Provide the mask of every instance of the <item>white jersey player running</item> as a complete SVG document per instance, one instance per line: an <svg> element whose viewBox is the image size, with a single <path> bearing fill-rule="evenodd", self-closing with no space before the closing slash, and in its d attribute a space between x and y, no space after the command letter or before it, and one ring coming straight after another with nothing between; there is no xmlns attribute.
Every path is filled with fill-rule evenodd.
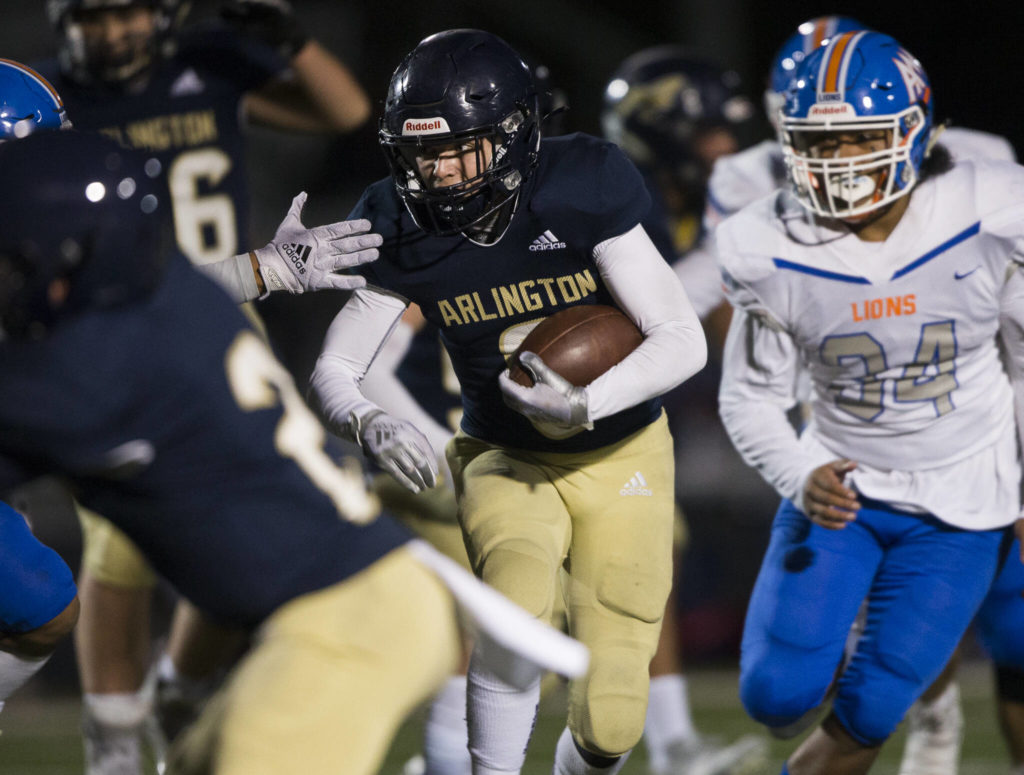
<svg viewBox="0 0 1024 775"><path fill-rule="evenodd" d="M955 775L962 739L964 722L959 700L959 689L952 677L955 670L955 659L949 669L919 700L908 715L908 734L899 775ZM786 184L786 171L781 144L775 139L769 139L738 153L723 157L716 162L709 180L704 225L708 234L728 216ZM781 45L773 60L764 102L769 119L777 127L776 111L784 102L783 94L791 79L794 65L836 34L864 27L850 17L826 16L809 20L799 25L796 32ZM932 143L940 142L950 154L954 162L975 160L1016 161L1015 149L1006 138L988 132L958 127L943 127L933 134ZM714 255L707 251L687 262L687 287L703 291L689 293L697 308L699 300L712 307L726 298L717 264L710 260ZM811 392L807 374L801 374L798 388L801 399Z"/></svg>
<svg viewBox="0 0 1024 775"><path fill-rule="evenodd" d="M870 768L879 746L947 662L996 574L1000 542L1018 513L1020 472L1014 428L1014 388L999 356L998 337L1006 339L1011 373L1024 362L1024 282L1017 264L1024 259L1024 169L1011 164L951 162L931 150L931 88L919 63L887 35L854 31L837 36L807 58L783 114L784 153L795 188L761 200L718 226L714 239L735 314L726 347L720 401L723 422L740 452L784 497L749 608L743 643L740 696L751 715L771 727L790 724L825 699L850 625L867 597L867 630L839 681L831 714L791 756L783 772L864 773ZM811 421L799 440L784 415L798 400L797 376L804 369L812 380ZM896 84L883 103L870 88L879 80Z"/></svg>

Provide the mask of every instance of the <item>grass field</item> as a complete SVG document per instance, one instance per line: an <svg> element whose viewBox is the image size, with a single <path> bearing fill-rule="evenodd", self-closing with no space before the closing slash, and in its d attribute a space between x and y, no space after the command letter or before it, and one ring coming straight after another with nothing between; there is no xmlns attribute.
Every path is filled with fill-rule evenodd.
<svg viewBox="0 0 1024 775"><path fill-rule="evenodd" d="M78 726L79 705L75 697L45 700L28 691L14 697L0 716L0 774L5 775L82 775L82 764ZM1008 759L995 722L990 674L985 663L968 663L961 670L960 678L966 721L966 735L961 775L1005 775L1009 770ZM700 670L690 676L690 691L697 723L702 731L728 737L759 732L759 728L744 715L736 699L736 675L730 671ZM555 743L564 723L564 694L556 692L545 700L523 773L527 775L549 775ZM403 762L419 751L419 720L414 718L401 730L381 771L382 775L399 775ZM902 727L886 745L872 773L880 775L896 775L904 732ZM773 741L767 775L778 774L783 760L797 743ZM623 771L623 775L642 775L646 772L644 752L641 744Z"/></svg>

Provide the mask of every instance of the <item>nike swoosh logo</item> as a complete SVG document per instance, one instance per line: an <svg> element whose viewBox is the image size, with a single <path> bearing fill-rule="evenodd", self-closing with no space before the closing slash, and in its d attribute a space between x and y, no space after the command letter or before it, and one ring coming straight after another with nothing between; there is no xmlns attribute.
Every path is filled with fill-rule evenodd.
<svg viewBox="0 0 1024 775"><path fill-rule="evenodd" d="M964 273L956 272L955 271L954 276L955 280L959 280L963 279L972 274L980 268L980 265Z"/></svg>

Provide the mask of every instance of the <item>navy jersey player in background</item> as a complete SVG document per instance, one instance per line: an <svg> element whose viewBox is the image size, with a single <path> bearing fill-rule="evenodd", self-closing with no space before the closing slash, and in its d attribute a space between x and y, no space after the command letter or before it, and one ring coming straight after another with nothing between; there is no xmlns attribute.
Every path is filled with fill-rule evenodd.
<svg viewBox="0 0 1024 775"><path fill-rule="evenodd" d="M715 228L715 245L735 311L725 350L719 411L738 450L783 497L747 612L741 658L740 695L749 714L770 727L798 724L831 699L831 711L788 759L783 773L865 774L906 712L943 670L989 591L1009 548L1013 523L1021 535L1019 441L1024 333L1021 257L1024 169L1007 162L956 162L934 140L932 87L920 63L887 34L849 30L814 50L798 69L780 118L780 139L792 186L755 202ZM804 369L811 380L811 418L798 438L785 413L801 398L796 377ZM866 627L845 661L848 633L866 599ZM1019 673L1024 657L1020 638L998 655ZM1004 609L1001 621L1021 620L1019 610Z"/></svg>
<svg viewBox="0 0 1024 775"><path fill-rule="evenodd" d="M245 169L243 121L289 131L316 132L352 130L365 122L370 113L369 100L348 69L322 46L305 34L286 1L234 0L223 5L227 23L181 26L188 4L175 0L48 0L45 9L59 45L58 58L37 65L61 95L77 129L105 133L127 146L146 150L165 176L172 194L174 237L181 252L199 266L221 261L248 249L249 203ZM79 578L83 607L75 642L83 688L87 756L91 772L104 773L102 759L128 749L149 702L140 693L149 659L149 609L155 577L121 535L98 516L82 512L84 571ZM183 668L202 673L203 665L186 665L195 655L179 655Z"/></svg>
<svg viewBox="0 0 1024 775"><path fill-rule="evenodd" d="M671 581L673 482L672 441L657 397L702 368L707 354L703 333L683 288L640 225L650 201L637 170L613 144L579 134L541 140L536 89L527 65L504 41L487 32L463 29L442 32L424 39L401 63L391 79L380 136L393 175L368 187L352 214L367 218L385 238L377 265L332 323L311 380L312 399L335 432L359 440L368 456L414 490L433 484L437 465L429 442L412 424L389 415L359 392L359 381L411 301L439 331L461 386L464 413L459 431L447 449L466 546L476 574L543 620L551 615L557 596L564 594L570 632L591 647L593 665L585 677L569 684L569 720L557 746L555 768L558 773L616 772L642 734L647 701L649 670ZM507 379L506 359L540 319L569 306L596 303L617 305L638 324L646 339L629 357L587 387L572 388L538 359L524 356L538 380L534 388L521 388ZM487 646L478 643L471 660L467 688L470 750L475 774L520 772L537 707L539 680L524 690L510 687L486 667ZM623 486L634 478L646 481L644 488Z"/></svg>
<svg viewBox="0 0 1024 775"><path fill-rule="evenodd" d="M605 89L601 118L604 137L620 146L639 169L654 203L642 224L664 257L674 267L708 333L711 352L718 352L728 325L728 305L723 304L714 259L705 246L701 219L707 178L716 159L740 149L754 112L750 101L740 93L739 76L682 47L663 44L633 53L616 68ZM766 742L762 736L745 736L727 746L699 733L692 719L682 661L676 596L673 592L668 603L657 652L651 664L651 688L644 738L652 775L684 775L689 772L746 772L757 766L766 754ZM707 414L713 416L718 369L711 364L698 378L681 386L664 399L678 453L687 440L687 417L708 404ZM689 532L686 517L677 505L674 578L679 578ZM710 277L702 267L710 264Z"/></svg>
<svg viewBox="0 0 1024 775"><path fill-rule="evenodd" d="M459 656L457 607L475 623L493 669L514 685L529 684L542 668L579 675L586 667L586 650L522 611L401 529L365 490L359 470L336 466L321 448L326 434L306 408L288 375L228 296L168 247L167 191L145 174L145 161L105 138L72 132L39 132L17 142L0 144L0 175L23 195L5 204L0 256L0 489L46 473L64 477L82 504L112 518L163 576L214 621L225 626L259 630L255 643L196 725L173 750L167 773L359 773L374 773L396 728L445 678Z"/></svg>

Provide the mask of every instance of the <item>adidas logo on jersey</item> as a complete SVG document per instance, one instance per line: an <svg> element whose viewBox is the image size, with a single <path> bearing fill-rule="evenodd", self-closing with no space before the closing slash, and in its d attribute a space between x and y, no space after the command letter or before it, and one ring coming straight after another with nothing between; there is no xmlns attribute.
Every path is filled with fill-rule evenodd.
<svg viewBox="0 0 1024 775"><path fill-rule="evenodd" d="M206 87L205 84L193 68L189 68L180 75L173 83L170 88L170 96L177 97L203 93Z"/></svg>
<svg viewBox="0 0 1024 775"><path fill-rule="evenodd" d="M638 470L623 486L619 491L621 496L652 496L653 493L645 479Z"/></svg>
<svg viewBox="0 0 1024 775"><path fill-rule="evenodd" d="M296 268L300 274L305 274L305 263L311 251L311 246L295 243L285 243L280 246L284 253Z"/></svg>
<svg viewBox="0 0 1024 775"><path fill-rule="evenodd" d="M559 240L550 230L546 230L543 234L536 238L529 246L529 251L540 251L560 249L566 248L566 243Z"/></svg>

